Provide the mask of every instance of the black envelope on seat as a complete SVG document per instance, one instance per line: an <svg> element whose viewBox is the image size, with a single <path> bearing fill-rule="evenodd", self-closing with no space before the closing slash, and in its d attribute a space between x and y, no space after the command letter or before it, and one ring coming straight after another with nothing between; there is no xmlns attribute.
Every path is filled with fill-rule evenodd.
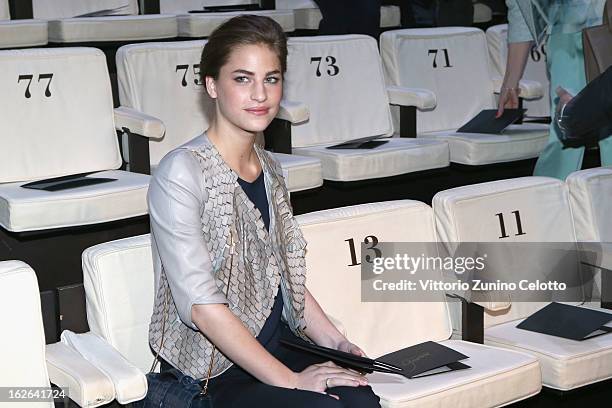
<svg viewBox="0 0 612 408"><path fill-rule="evenodd" d="M471 367L459 361L469 357L448 347L432 341L427 341L380 357L376 360L402 368L402 375L408 378L417 378L452 371L470 368Z"/></svg>
<svg viewBox="0 0 612 408"><path fill-rule="evenodd" d="M506 127L520 119L526 110L524 109L505 109L503 114L500 118L496 118L497 110L495 109L482 110L482 111L467 123L458 129L457 132L464 133L501 134Z"/></svg>
<svg viewBox="0 0 612 408"><path fill-rule="evenodd" d="M379 135L376 136L370 136L351 140L334 145L326 147L328 149L371 149L389 142L386 140L375 140L383 137Z"/></svg>
<svg viewBox="0 0 612 408"><path fill-rule="evenodd" d="M517 325L517 328L568 339L580 341L584 340L612 332L612 327L606 326L612 319L612 313L554 302L553 302L530 316Z"/></svg>
<svg viewBox="0 0 612 408"><path fill-rule="evenodd" d="M72 175L46 179L28 183L21 185L24 188L42 190L53 192L54 191L59 191L79 187L104 183L118 180L113 178L91 177L86 177L89 175L94 173L89 172L87 173L83 173Z"/></svg>

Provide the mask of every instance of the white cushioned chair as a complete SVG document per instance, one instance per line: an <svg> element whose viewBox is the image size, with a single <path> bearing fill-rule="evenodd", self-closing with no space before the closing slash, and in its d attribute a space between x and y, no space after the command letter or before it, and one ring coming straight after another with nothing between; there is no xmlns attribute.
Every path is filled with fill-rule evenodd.
<svg viewBox="0 0 612 408"><path fill-rule="evenodd" d="M612 269L612 224L610 214L612 204L610 200L612 196L612 168L608 167L599 168L577 171L569 175L566 181L569 188L571 204L578 241L583 244L588 252L588 259L586 260L589 264L596 265L607 270L599 272L609 274ZM601 282L601 275L597 281ZM607 303L611 301L608 296Z"/></svg>
<svg viewBox="0 0 612 408"><path fill-rule="evenodd" d="M38 20L31 20L11 21L10 13L8 4L8 0L0 0L0 49L32 47L46 45L48 41L47 22Z"/></svg>
<svg viewBox="0 0 612 408"><path fill-rule="evenodd" d="M308 121L291 125L291 143L295 154L314 157L322 161L324 180L345 182L379 178L407 174L420 171L447 167L449 163L448 145L443 141L408 138L392 138L385 144L372 149L326 149L327 146L354 139L372 136L390 136L393 132L389 104L423 107L434 107L436 98L432 93L418 89L385 86L376 42L373 38L361 35L290 38L289 43L288 67L285 83L285 98L303 102L309 107L310 117Z"/></svg>
<svg viewBox="0 0 612 408"><path fill-rule="evenodd" d="M60 343L45 346L45 341L37 279L35 273L26 263L19 261L1 261L0 266L0 304L1 308L0 321L10 330L5 332L0 340L0 357L3 362L3 368L0 373L0 383L4 387L50 387L50 378L54 378L53 384L63 387L68 387L68 396L80 406L93 408L111 401L108 397L114 393L112 384L106 376L71 350ZM17 405L30 408L54 407L53 402L12 402L0 402L0 407L13 407ZM79 379L87 378L87 386Z"/></svg>
<svg viewBox="0 0 612 408"><path fill-rule="evenodd" d="M312 0L275 0L276 9L283 10L293 10L295 14L295 28L302 30L318 30L319 24L322 18L322 15L316 3ZM388 5L381 6L380 25L381 28L399 27L401 18L400 8L397 6Z"/></svg>
<svg viewBox="0 0 612 408"><path fill-rule="evenodd" d="M378 242L435 242L433 213L430 207L420 202L409 200L401 200L340 208L301 215L297 217L307 242L307 286L326 312L342 324L348 339L363 348L366 354L374 358L405 347L427 341L435 341L470 356L464 362L473 368L408 380L396 375L377 373L368 375L369 383L380 398L382 407L485 407L502 406L538 393L541 387L540 369L536 359L526 354L458 340L450 340L452 329L448 306L442 295L438 301L424 302L362 302L361 268L353 262L349 240L353 240L356 259L361 259L361 243L367 236L371 245L374 235Z"/></svg>
<svg viewBox="0 0 612 408"><path fill-rule="evenodd" d="M177 26L176 17L172 15L139 15L138 0L91 0L86 2L77 0L27 0L32 2L32 14L33 18L49 21L49 42L56 43L120 42L172 38L177 37ZM87 17L77 17L85 14L110 9L117 9L115 15Z"/></svg>
<svg viewBox="0 0 612 408"><path fill-rule="evenodd" d="M199 135L209 127L205 107L208 103L199 75L200 58L205 41L174 42L137 44L121 47L117 54L117 64L119 88L119 98L122 105L163 120L166 130L163 138L148 141L150 162L153 171L163 156L171 150ZM293 192L315 188L322 185L321 162L315 158L277 153L272 153L282 166L289 191ZM307 113L305 107L293 106L284 103L280 115L288 119L292 114L297 121L307 120Z"/></svg>
<svg viewBox="0 0 612 408"><path fill-rule="evenodd" d="M550 85L547 72L545 48L545 43L538 48L532 47L523 76L524 79L536 81L542 84L542 97L531 100L525 100L523 106L527 109L526 116L531 117L550 117ZM503 78L505 74L508 50L507 38L508 24L502 24L489 27L486 32L486 35L493 73L496 77Z"/></svg>
<svg viewBox="0 0 612 408"><path fill-rule="evenodd" d="M118 170L122 164L116 130L127 127L135 131L148 122L147 132L163 132L161 123L146 120L125 110L113 111L109 77L104 54L100 50L89 48L49 48L12 51L0 51L0 66L3 74L0 80L0 87L4 90L0 97L5 107L0 114L6 137L0 139L0 233L13 254L27 261L37 269L41 286L46 289L67 272L50 266L73 259L80 259L80 253L84 248L100 241L120 237L111 233L113 222L124 220L143 232L148 231L147 220L142 217L147 214L146 196L150 176ZM109 177L117 180L110 182L52 191L29 189L21 186L26 182L74 175L91 172L96 177ZM63 247L64 243L77 246L74 254ZM53 255L63 248L65 252L59 257ZM88 242L80 241L85 236L80 234L89 234ZM71 276L76 279L81 274L78 270ZM43 247L51 251L45 255Z"/></svg>
<svg viewBox="0 0 612 408"><path fill-rule="evenodd" d="M438 238L441 242L485 242L526 243L531 244L564 242L574 246L576 239L568 189L561 180L543 177L524 177L510 180L503 180L461 187L440 192L434 197L433 202ZM511 302L509 306L489 310L485 304L484 331L485 344L526 352L538 357L542 368L542 381L545 386L564 391L573 389L612 377L612 336L606 335L580 341L570 340L519 329L515 325L548 303L542 302ZM536 262L514 246L508 248L505 254L497 254L497 266L504 262L515 270L549 271L559 267L559 261L563 261L572 269L572 262L579 273L579 258L576 254L569 256L568 252L559 252L553 256L549 253ZM505 217L505 222L500 225L499 214Z"/></svg>
<svg viewBox="0 0 612 408"><path fill-rule="evenodd" d="M419 110L417 124L418 138L449 141L451 162L473 166L500 163L535 158L545 146L548 135L548 126L541 124L510 125L502 135L488 134L458 133L454 132L484 109L497 109L494 93L499 91L502 79L493 77L490 66L485 35L480 29L463 27L447 27L443 28L394 30L381 34L381 49L387 81L391 85L411 87L418 86L436 93L437 101L435 108ZM526 99L542 97L542 85L531 81L521 81L521 95Z"/></svg>

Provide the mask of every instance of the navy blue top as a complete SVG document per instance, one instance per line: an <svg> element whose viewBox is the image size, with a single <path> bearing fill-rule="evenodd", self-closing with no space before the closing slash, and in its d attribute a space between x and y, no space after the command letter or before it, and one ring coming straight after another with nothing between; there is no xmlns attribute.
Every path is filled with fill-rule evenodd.
<svg viewBox="0 0 612 408"><path fill-rule="evenodd" d="M283 307L283 296L279 287L272 310L256 339L268 350L276 348L278 341L278 337ZM269 212L269 204L267 200L263 170L254 182L249 182L238 177L238 183L259 212L266 228L269 232L270 217Z"/></svg>

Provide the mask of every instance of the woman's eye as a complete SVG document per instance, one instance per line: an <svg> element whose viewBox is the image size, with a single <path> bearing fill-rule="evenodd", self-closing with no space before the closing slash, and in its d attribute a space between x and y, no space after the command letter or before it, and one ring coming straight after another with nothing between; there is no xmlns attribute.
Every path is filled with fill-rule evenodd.
<svg viewBox="0 0 612 408"><path fill-rule="evenodd" d="M271 76L271 77L266 78L266 82L273 84L275 84L279 82L280 80L280 78L275 76Z"/></svg>
<svg viewBox="0 0 612 408"><path fill-rule="evenodd" d="M235 81L240 83L244 83L248 82L249 78L245 76L239 76L234 78Z"/></svg>

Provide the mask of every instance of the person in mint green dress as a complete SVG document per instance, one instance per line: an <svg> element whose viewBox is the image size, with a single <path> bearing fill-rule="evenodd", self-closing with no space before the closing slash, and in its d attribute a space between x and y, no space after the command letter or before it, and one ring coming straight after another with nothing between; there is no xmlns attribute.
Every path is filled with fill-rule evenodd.
<svg viewBox="0 0 612 408"><path fill-rule="evenodd" d="M506 0L508 8L508 57L506 71L499 99L499 113L505 108L518 108L518 84L523 72L530 50L534 43L539 44L546 40L547 60L551 90L551 114L554 115L557 103L555 95L557 87L561 87L576 95L586 84L582 38L581 32L583 28L601 24L605 0ZM555 177L563 180L572 172L581 169L585 147L564 148L557 135L560 130L552 120L548 143L541 153L535 166L534 175ZM612 165L612 136L599 141L601 163L604 166Z"/></svg>

